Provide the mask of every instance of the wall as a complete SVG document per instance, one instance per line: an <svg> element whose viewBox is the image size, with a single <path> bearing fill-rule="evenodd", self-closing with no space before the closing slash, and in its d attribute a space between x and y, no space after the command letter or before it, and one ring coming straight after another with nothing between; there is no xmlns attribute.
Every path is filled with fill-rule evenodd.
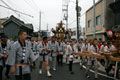
<svg viewBox="0 0 120 80"><path fill-rule="evenodd" d="M115 15L115 25L120 25L120 13L116 14Z"/></svg>
<svg viewBox="0 0 120 80"><path fill-rule="evenodd" d="M113 0L106 0L106 14L105 21L106 23L105 27L114 26L115 24L115 15L112 10L113 9L110 9L109 5L115 1Z"/></svg>
<svg viewBox="0 0 120 80"><path fill-rule="evenodd" d="M7 20L5 19L0 19L0 29L3 28L3 27L2 23L3 23Z"/></svg>
<svg viewBox="0 0 120 80"><path fill-rule="evenodd" d="M4 32L4 33L8 38L12 37L17 36L20 29L18 25L12 22L9 22L9 23L5 25Z"/></svg>
<svg viewBox="0 0 120 80"><path fill-rule="evenodd" d="M96 31L103 31L104 30L103 25L104 27L104 1L103 0L99 2L96 6L96 17L100 15L101 17L101 24L97 25L96 26ZM94 22L93 18L94 20L93 15L93 6L91 9L86 12L86 32L87 34L95 32L94 31L94 27L93 24L94 26L93 20ZM92 22L91 27L88 28L88 21L91 20L91 24Z"/></svg>

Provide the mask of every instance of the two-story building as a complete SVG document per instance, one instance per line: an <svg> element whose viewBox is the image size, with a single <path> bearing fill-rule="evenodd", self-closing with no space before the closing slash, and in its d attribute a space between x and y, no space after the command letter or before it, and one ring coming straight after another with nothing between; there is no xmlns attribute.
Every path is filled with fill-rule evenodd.
<svg viewBox="0 0 120 80"><path fill-rule="evenodd" d="M96 33L96 38L98 39L102 38L100 39L105 40L106 39L105 32L106 34L106 29L111 26L114 26L115 22L114 24L114 17L115 17L113 12L110 8L109 5L115 1L113 0L99 0L95 5L96 11L95 9L96 14L95 12L96 18L96 28L94 28L94 10L93 6L86 11L86 23L85 34L88 40L89 39L93 39L94 29L96 29L95 35Z"/></svg>

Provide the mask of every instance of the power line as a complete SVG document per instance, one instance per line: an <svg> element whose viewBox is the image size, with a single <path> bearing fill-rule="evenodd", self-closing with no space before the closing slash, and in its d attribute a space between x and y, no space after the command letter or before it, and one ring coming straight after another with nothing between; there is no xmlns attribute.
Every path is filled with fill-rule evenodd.
<svg viewBox="0 0 120 80"><path fill-rule="evenodd" d="M75 22L77 21L75 20L69 24L69 26ZM79 17L81 17L87 12L85 12Z"/></svg>
<svg viewBox="0 0 120 80"><path fill-rule="evenodd" d="M36 12L36 10L34 8L31 7L31 5L27 1L24 2L27 4L27 7L30 7L31 9L30 9L33 12L33 11ZM13 2L12 1L14 1L15 2L15 0L12 0L12 1L11 0L9 0L11 4L12 3L13 5L16 5L16 4L13 4ZM18 6L17 6L18 7ZM23 9L22 9L23 10ZM32 9L32 10L31 9Z"/></svg>
<svg viewBox="0 0 120 80"><path fill-rule="evenodd" d="M75 20L68 25L70 26L71 25L75 22L77 21Z"/></svg>
<svg viewBox="0 0 120 80"><path fill-rule="evenodd" d="M9 7L6 7L6 8L10 9L15 13L18 15L20 15L15 12L18 11L13 9L7 4L7 3L2 0L1 1L7 6ZM27 22L29 20L25 20L25 19L21 17L23 20ZM3 6L5 8L5 7L6 6L0 5Z"/></svg>
<svg viewBox="0 0 120 80"><path fill-rule="evenodd" d="M30 2L29 4L26 0L24 0L25 2L26 3L27 3L29 7L31 7L35 12L36 10L31 6Z"/></svg>
<svg viewBox="0 0 120 80"><path fill-rule="evenodd" d="M1 0L3 4L4 3L8 8L12 9L5 1ZM15 13L17 12L13 10L12 11L19 16L19 14ZM23 20L24 20L24 19L23 18ZM25 19L25 21L26 21L26 20Z"/></svg>
<svg viewBox="0 0 120 80"><path fill-rule="evenodd" d="M7 7L4 6L4 8L7 8L8 6L8 9L12 9L5 1L1 0L1 2L5 4ZM18 15L15 10L12 10L12 11Z"/></svg>
<svg viewBox="0 0 120 80"><path fill-rule="evenodd" d="M81 15L80 16L81 18L84 14L85 15L86 12L85 12Z"/></svg>
<svg viewBox="0 0 120 80"><path fill-rule="evenodd" d="M30 2L28 4L27 0L23 0L33 9L31 6L31 4L34 4L34 7L38 8L37 9L38 11L39 8L36 3L32 0L28 1ZM39 32L41 29L40 30L41 27L41 21L40 19L39 26ZM42 12L41 11L41 13L42 13ZM37 29L38 29L38 28L37 27Z"/></svg>
<svg viewBox="0 0 120 80"><path fill-rule="evenodd" d="M20 11L15 10L10 7L7 3L2 0L1 0L6 6L0 5L0 6L11 10L18 15L16 12L19 12L20 14ZM29 22L27 21L31 19L25 20L25 19L21 17L21 19L22 19L27 22ZM33 27L37 29L39 28L35 27ZM6 7L7 5L9 7ZM24 15L26 15L25 13ZM30 14L29 16L31 16ZM21 14L22 14L22 13L21 12ZM28 14L27 13L27 15L28 15ZM30 22L31 22L31 21L30 20ZM35 24L34 23L34 25L35 25Z"/></svg>
<svg viewBox="0 0 120 80"><path fill-rule="evenodd" d="M18 15L16 12L20 13L21 14L28 16L33 18L34 16L19 11L11 8L5 1L1 0L6 6L0 5L2 7L9 9L9 10L11 10L14 12ZM6 6L8 6L6 7Z"/></svg>
<svg viewBox="0 0 120 80"><path fill-rule="evenodd" d="M26 0L24 0L31 8L35 10L35 9L38 10L39 9L35 2L30 0L29 1L29 2ZM34 7L35 8L31 7L31 6L32 4ZM33 4L34 4L35 5L33 5Z"/></svg>
<svg viewBox="0 0 120 80"><path fill-rule="evenodd" d="M32 0L31 0L35 6L39 9L38 5Z"/></svg>
<svg viewBox="0 0 120 80"><path fill-rule="evenodd" d="M15 6L18 8L18 4L17 6L14 2L17 0L9 0L6 2L10 2L8 3ZM24 10L23 9L22 10L20 6L19 9L20 11L21 9L23 13ZM28 4L26 8L29 7L31 8ZM33 12L34 8L33 10L29 9ZM13 1L13 2L12 3L12 1ZM34 12L35 12L35 11L34 10Z"/></svg>
<svg viewBox="0 0 120 80"><path fill-rule="evenodd" d="M33 18L34 16L21 12L8 7L1 5L0 6L2 7L13 11L26 15ZM18 15L18 14L17 13L17 15Z"/></svg>
<svg viewBox="0 0 120 80"><path fill-rule="evenodd" d="M69 24L69 26L73 24L73 23L77 21L75 20ZM82 23L86 23L84 22L79 22Z"/></svg>

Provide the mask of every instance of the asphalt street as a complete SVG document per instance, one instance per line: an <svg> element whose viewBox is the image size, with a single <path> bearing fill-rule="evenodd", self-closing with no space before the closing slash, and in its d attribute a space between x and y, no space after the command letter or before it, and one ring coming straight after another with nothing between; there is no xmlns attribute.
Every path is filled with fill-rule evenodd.
<svg viewBox="0 0 120 80"><path fill-rule="evenodd" d="M87 79L85 76L85 69L80 69L80 68L79 64L75 63L73 64L73 68L74 74L70 74L69 70L68 69L68 64L63 64L63 66L57 66L57 70L56 71L50 70L50 71L52 75L52 77L47 77L47 74L45 68L45 64L43 64L43 73L41 76L39 73L39 62L35 63L37 64L36 67L36 69L33 69L32 74L31 72L32 80L94 80L94 73L90 72L89 75L90 73L91 78ZM98 80L113 80L113 79L99 75L99 76ZM11 78L10 79L6 79L3 73L4 79L2 80L15 80L14 77L14 75L10 74Z"/></svg>

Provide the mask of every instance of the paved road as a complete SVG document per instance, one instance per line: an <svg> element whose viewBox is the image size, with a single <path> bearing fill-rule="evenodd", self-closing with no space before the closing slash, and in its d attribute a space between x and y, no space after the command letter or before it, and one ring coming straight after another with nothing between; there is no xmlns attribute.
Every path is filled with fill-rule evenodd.
<svg viewBox="0 0 120 80"><path fill-rule="evenodd" d="M85 69L82 69L82 71L79 67L79 64L75 63L73 66L73 70L75 74L73 74L73 75L69 73L68 69L68 65L66 64L64 64L61 68L61 66L56 68L58 69L56 71L52 71L51 69L51 72L53 76L50 78L46 76L45 64L44 66L43 64L43 74L41 75L38 74L39 70L38 66L37 64L37 68L34 70L33 71L31 75L32 75L32 80L94 80L94 74L92 73L90 73L91 78L90 79L86 79L85 76ZM99 80L112 80L114 79L107 78L99 75ZM11 77L9 80L15 80L12 74ZM2 80L7 80L4 76L4 79Z"/></svg>

